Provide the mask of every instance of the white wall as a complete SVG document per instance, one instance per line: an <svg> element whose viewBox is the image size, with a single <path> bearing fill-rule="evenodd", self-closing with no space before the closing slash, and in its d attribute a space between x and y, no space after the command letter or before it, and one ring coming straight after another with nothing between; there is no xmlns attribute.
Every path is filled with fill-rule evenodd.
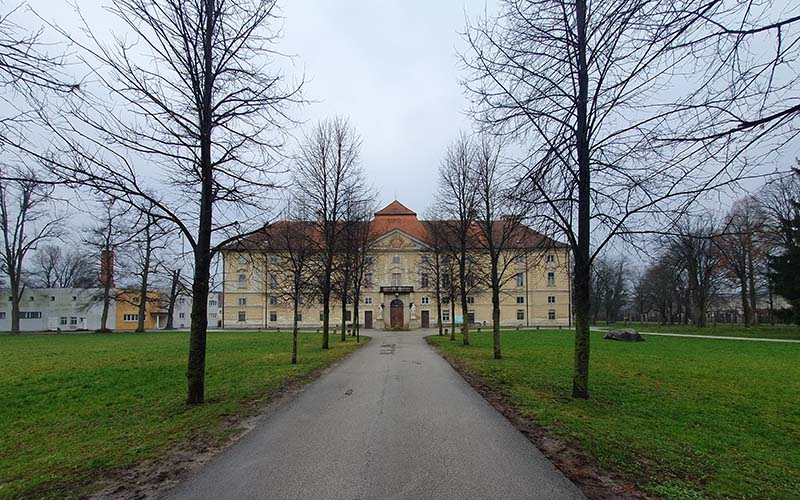
<svg viewBox="0 0 800 500"><path fill-rule="evenodd" d="M98 299L102 292L101 288L80 289L62 288L38 289L26 288L20 302L20 311L24 313L39 313L41 317L28 319L20 318L20 331L48 331L95 330L99 329L102 311L102 301ZM7 332L11 330L11 312L10 289L0 289L0 331ZM115 305L112 300L109 309L107 327L115 330Z"/></svg>

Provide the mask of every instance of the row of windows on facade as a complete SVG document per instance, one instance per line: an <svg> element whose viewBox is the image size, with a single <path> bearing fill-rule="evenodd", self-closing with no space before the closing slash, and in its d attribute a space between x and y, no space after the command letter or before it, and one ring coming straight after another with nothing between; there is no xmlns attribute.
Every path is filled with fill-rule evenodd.
<svg viewBox="0 0 800 500"><path fill-rule="evenodd" d="M279 299L275 296L269 296L269 305L275 306L279 304ZM240 306L247 306L247 297L239 297L237 303ZM367 295L364 299L364 305L373 305L373 298ZM421 304L426 305L430 304L430 297L426 296L421 296ZM521 304L525 303L525 296L516 296L516 304ZM551 296L546 299L549 304L556 304L556 296ZM467 303L472 304L475 302L474 296L467 296ZM304 297L300 297L298 301L301 305L305 303ZM442 300L444 304L449 304L449 299L446 298ZM348 299L348 304L352 304L352 299ZM320 298L318 303L323 303L322 298Z"/></svg>
<svg viewBox="0 0 800 500"><path fill-rule="evenodd" d="M269 255L269 265L278 265L278 256L274 255ZM522 264L525 262L525 255L515 256L515 263ZM398 255L393 255L392 260L392 264L400 264L402 258ZM546 257L546 263L555 263L555 256L552 254L548 254ZM420 262L424 264L429 263L429 257L423 254L420 258ZM240 255L239 262L241 264L246 264L249 260L245 257ZM367 264L371 264L374 260L374 256L367 256Z"/></svg>
<svg viewBox="0 0 800 500"><path fill-rule="evenodd" d="M391 273L391 278L390 282L391 286L403 286L402 273ZM421 273L420 278L420 284L421 288L430 288L430 277L428 273ZM364 288L371 288L374 286L372 273L366 273L364 277ZM247 275L241 272L238 276L238 288L247 288ZM555 271L547 271L547 287L555 287ZM269 273L269 288L278 288L278 280L275 273ZM524 273L519 272L515 276L516 287L523 287L525 282ZM474 279L469 276L467 278L469 287L474 285Z"/></svg>
<svg viewBox="0 0 800 500"><path fill-rule="evenodd" d="M520 321L525 319L525 309L518 309L516 312L516 319ZM442 322L450 322L450 311L446 310L442 310ZM277 322L278 316L276 311L270 311L269 316L269 322ZM548 309L548 320L556 320L556 309ZM246 322L246 311L238 311L238 322ZM474 311L468 311L468 321L474 324ZM345 311L345 321L351 321L352 315L351 311ZM303 322L303 317L302 312L297 312L297 322ZM323 312L319 312L319 321L323 321Z"/></svg>

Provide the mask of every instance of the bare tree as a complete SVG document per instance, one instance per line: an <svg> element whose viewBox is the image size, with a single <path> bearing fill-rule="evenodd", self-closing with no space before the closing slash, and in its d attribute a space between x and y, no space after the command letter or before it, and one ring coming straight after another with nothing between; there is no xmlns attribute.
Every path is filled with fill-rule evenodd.
<svg viewBox="0 0 800 500"><path fill-rule="evenodd" d="M462 336L464 345L469 345L468 294L475 286L475 268L471 254L477 246L473 225L476 219L478 198L475 176L476 149L470 138L462 133L454 143L449 146L439 170L439 185L436 200L436 211L443 216L444 220L438 222L447 234L446 241L457 266L458 287L462 314Z"/></svg>
<svg viewBox="0 0 800 500"><path fill-rule="evenodd" d="M298 193L298 202L305 204L304 210L313 216L319 235L320 281L319 285L323 309L323 349L329 349L329 338L331 295L334 289L333 276L338 252L346 225L347 212L352 205L360 201L366 192L362 171L359 164L360 140L355 130L344 117L335 117L319 122L305 138L300 147L295 162L294 182Z"/></svg>
<svg viewBox="0 0 800 500"><path fill-rule="evenodd" d="M502 146L484 135L477 146L475 175L476 191L476 223L478 230L478 241L489 257L490 267L487 279L492 299L493 353L495 359L501 359L500 328L500 307L502 287L514 275L507 270L520 258L525 258L530 245L541 243L532 241L530 231L521 223L526 215L524 204L511 193L512 179L501 164Z"/></svg>
<svg viewBox="0 0 800 500"><path fill-rule="evenodd" d="M20 334L20 301L25 289L23 274L23 267L28 252L36 249L38 244L59 235L61 219L53 213L51 202L53 187L39 182L35 174L28 169L14 175L15 180L6 180L0 174L0 228L3 234L3 243L0 264L8 279L11 293L11 334Z"/></svg>
<svg viewBox="0 0 800 500"><path fill-rule="evenodd" d="M276 274L272 289L292 304L293 319L292 364L297 364L298 321L301 306L306 300L312 298L316 289L313 278L314 260L319 251L317 227L303 211L303 205L290 200L285 210L283 218L266 229L268 237L268 251L278 256L280 265L274 267Z"/></svg>
<svg viewBox="0 0 800 500"><path fill-rule="evenodd" d="M439 215L432 211L427 217L427 231L430 237L422 257L422 270L432 277L436 302L438 334L442 337L444 327L442 309L443 304L448 304L455 298L446 285L450 282L451 275L448 263L448 246L445 240L446 236L436 221L440 219Z"/></svg>
<svg viewBox="0 0 800 500"><path fill-rule="evenodd" d="M370 252L374 240L370 231L370 219L375 211L375 200L374 196L370 199L354 207L351 226L348 230L347 242L352 249L352 280L353 288L352 292L353 308L353 326L356 343L360 342L360 307L364 283L367 274L373 270L373 258Z"/></svg>
<svg viewBox="0 0 800 500"><path fill-rule="evenodd" d="M719 286L720 266L720 254L715 247L714 240L716 228L712 222L699 219L685 219L674 227L673 234L661 240L670 256L674 266L680 268L685 273L691 305L691 321L694 326L705 327L708 308Z"/></svg>
<svg viewBox="0 0 800 500"><path fill-rule="evenodd" d="M84 244L95 250L100 262L99 277L100 290L94 300L103 304L99 332L109 332L108 323L108 317L112 301L116 300L115 278L115 255L130 239L131 235L123 222L127 219L129 212L129 207L120 207L113 198L100 198L99 202L101 213L95 218L96 222L88 229L88 234L84 240Z"/></svg>
<svg viewBox="0 0 800 500"><path fill-rule="evenodd" d="M144 324L148 306L152 301L149 293L152 277L156 269L155 263L158 254L167 247L167 237L170 232L170 228L164 227L165 222L153 215L153 211L149 210L139 214L139 222L134 226L137 230L131 241L134 260L135 274L138 279L138 320L135 332L145 332ZM169 311L170 317L167 321L171 319L172 311Z"/></svg>
<svg viewBox="0 0 800 500"><path fill-rule="evenodd" d="M591 306L591 268L593 260L614 237L630 237L671 223L704 193L730 186L753 172L742 153L765 134L748 118L746 127L732 117L741 109L752 109L766 119L791 89L770 84L771 68L788 65L797 58L798 43L782 44L766 64L747 57L745 35L723 27L739 20L750 26L756 15L767 18L763 9L748 10L752 2L656 2L649 0L614 0L590 4L587 0L504 0L497 18L480 20L467 27L466 38L470 48L463 60L469 75L464 83L474 100L473 115L481 127L519 141L528 152L521 164L519 190L528 194L537 217L566 237L574 256L573 290L576 320L573 397L589 397L589 317ZM785 132L788 113L775 118L775 125ZM780 34L780 25L764 25L762 33ZM681 78L681 90L670 85L674 77Z"/></svg>
<svg viewBox="0 0 800 500"><path fill-rule="evenodd" d="M756 314L757 302L757 275L758 261L766 259L764 232L766 221L765 216L756 198L752 197L746 197L736 202L723 222L721 233L714 241L717 248L721 254L722 265L727 269L731 281L739 288L745 325L750 326L757 322Z"/></svg>
<svg viewBox="0 0 800 500"><path fill-rule="evenodd" d="M592 271L592 320L596 323L601 312L606 324L615 323L620 315L621 311L627 300L628 292L626 274L627 264L624 258L612 258L606 255L602 255L594 260Z"/></svg>
<svg viewBox="0 0 800 500"><path fill-rule="evenodd" d="M204 402L208 294L211 262L218 251L230 243L258 230L269 208L266 192L274 187L275 155L282 145L290 106L299 102L299 85L287 88L284 76L270 65L277 54L271 47L280 33L273 28L276 17L275 0L203 0L189 3L179 0L115 0L109 10L134 36L134 43L122 36L107 44L97 38L88 24L84 24L85 42L63 29L59 31L75 46L103 88L94 93L109 92L107 99L87 93L60 119L48 117L49 131L61 141L61 150L42 156L58 179L72 184L87 185L179 229L192 249L193 263L191 328L187 372L187 404ZM128 112L119 112L103 103L111 101Z"/></svg>
<svg viewBox="0 0 800 500"><path fill-rule="evenodd" d="M29 273L31 277L30 280L34 286L44 288L88 288L96 286L97 280L96 259L79 249L75 250L64 251L61 246L53 244L47 244L38 249L35 255L34 261Z"/></svg>

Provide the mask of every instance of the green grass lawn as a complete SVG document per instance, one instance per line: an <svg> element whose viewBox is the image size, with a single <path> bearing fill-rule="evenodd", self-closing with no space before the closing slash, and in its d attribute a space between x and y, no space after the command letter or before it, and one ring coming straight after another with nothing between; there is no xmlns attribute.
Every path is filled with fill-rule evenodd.
<svg viewBox="0 0 800 500"><path fill-rule="evenodd" d="M576 445L591 461L637 482L643 489L666 499L741 498L796 499L800 490L800 345L649 336L644 343L622 343L604 340L601 333L593 333L590 381L591 400L581 401L570 399L571 373L574 339L568 331L503 332L503 360L492 360L491 335L471 333L472 346L466 347L445 337L429 337L449 359L457 359L498 389L524 414L549 431Z"/></svg>
<svg viewBox="0 0 800 500"><path fill-rule="evenodd" d="M619 322L609 325L598 321L597 327L614 329L619 328L633 328L645 332L672 333L704 335L713 335L743 337L800 340L800 325L792 324L779 324L773 325L763 324L746 327L742 324L725 324L719 323L715 326L710 324L702 329L691 325L661 325L657 323L627 323Z"/></svg>
<svg viewBox="0 0 800 500"><path fill-rule="evenodd" d="M226 418L251 414L259 401L265 401L289 380L330 364L357 347L353 338L342 344L333 337L330 351L321 350L321 335L308 333L299 335L299 364L291 365L291 337L290 333L230 332L209 332L207 349L206 404L195 407L185 406L188 334L159 332L142 334L102 334L0 336L0 498L73 498L91 480L113 469L132 465L144 459L162 456L167 449L197 437L218 443L230 436L232 429L222 423Z"/></svg>

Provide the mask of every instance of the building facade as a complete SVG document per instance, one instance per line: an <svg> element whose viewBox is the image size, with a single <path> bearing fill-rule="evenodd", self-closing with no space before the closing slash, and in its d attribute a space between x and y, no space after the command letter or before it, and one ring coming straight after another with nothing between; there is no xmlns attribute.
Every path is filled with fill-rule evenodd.
<svg viewBox="0 0 800 500"><path fill-rule="evenodd" d="M20 305L20 330L24 332L51 331L93 331L100 328L103 305L99 299L102 295L102 288L29 288L24 291ZM0 309L0 331L11 331L11 303L10 290L2 289L3 305ZM116 304L112 301L109 308L107 323L110 329L114 327L116 312Z"/></svg>
<svg viewBox="0 0 800 500"><path fill-rule="evenodd" d="M430 266L433 226L436 222L418 220L417 214L395 201L376 213L370 224L370 264L366 270L360 300L358 321L364 328L391 329L410 329L436 327L438 318L434 276ZM570 255L567 247L523 226L524 233L505 257L508 263L502 288L500 322L502 326L566 326L571 324ZM292 325L293 314L291 301L282 296L277 279L286 273L278 272L286 259L278 252L271 252L265 241L269 236L268 231L243 244L223 251L223 287L220 312L223 328L286 328ZM470 324L490 326L492 322L491 295L486 284L476 283L467 297L469 308L467 320ZM304 328L316 328L322 325L322 306L318 298L305 298L297 321ZM354 320L352 303L343 310L333 294L329 320L332 327L341 324L343 313L348 324ZM488 273L489 263L486 251L476 244L469 252L472 265ZM453 314L451 303L442 304L442 323L449 326L454 314L457 324L463 320L459 303Z"/></svg>

